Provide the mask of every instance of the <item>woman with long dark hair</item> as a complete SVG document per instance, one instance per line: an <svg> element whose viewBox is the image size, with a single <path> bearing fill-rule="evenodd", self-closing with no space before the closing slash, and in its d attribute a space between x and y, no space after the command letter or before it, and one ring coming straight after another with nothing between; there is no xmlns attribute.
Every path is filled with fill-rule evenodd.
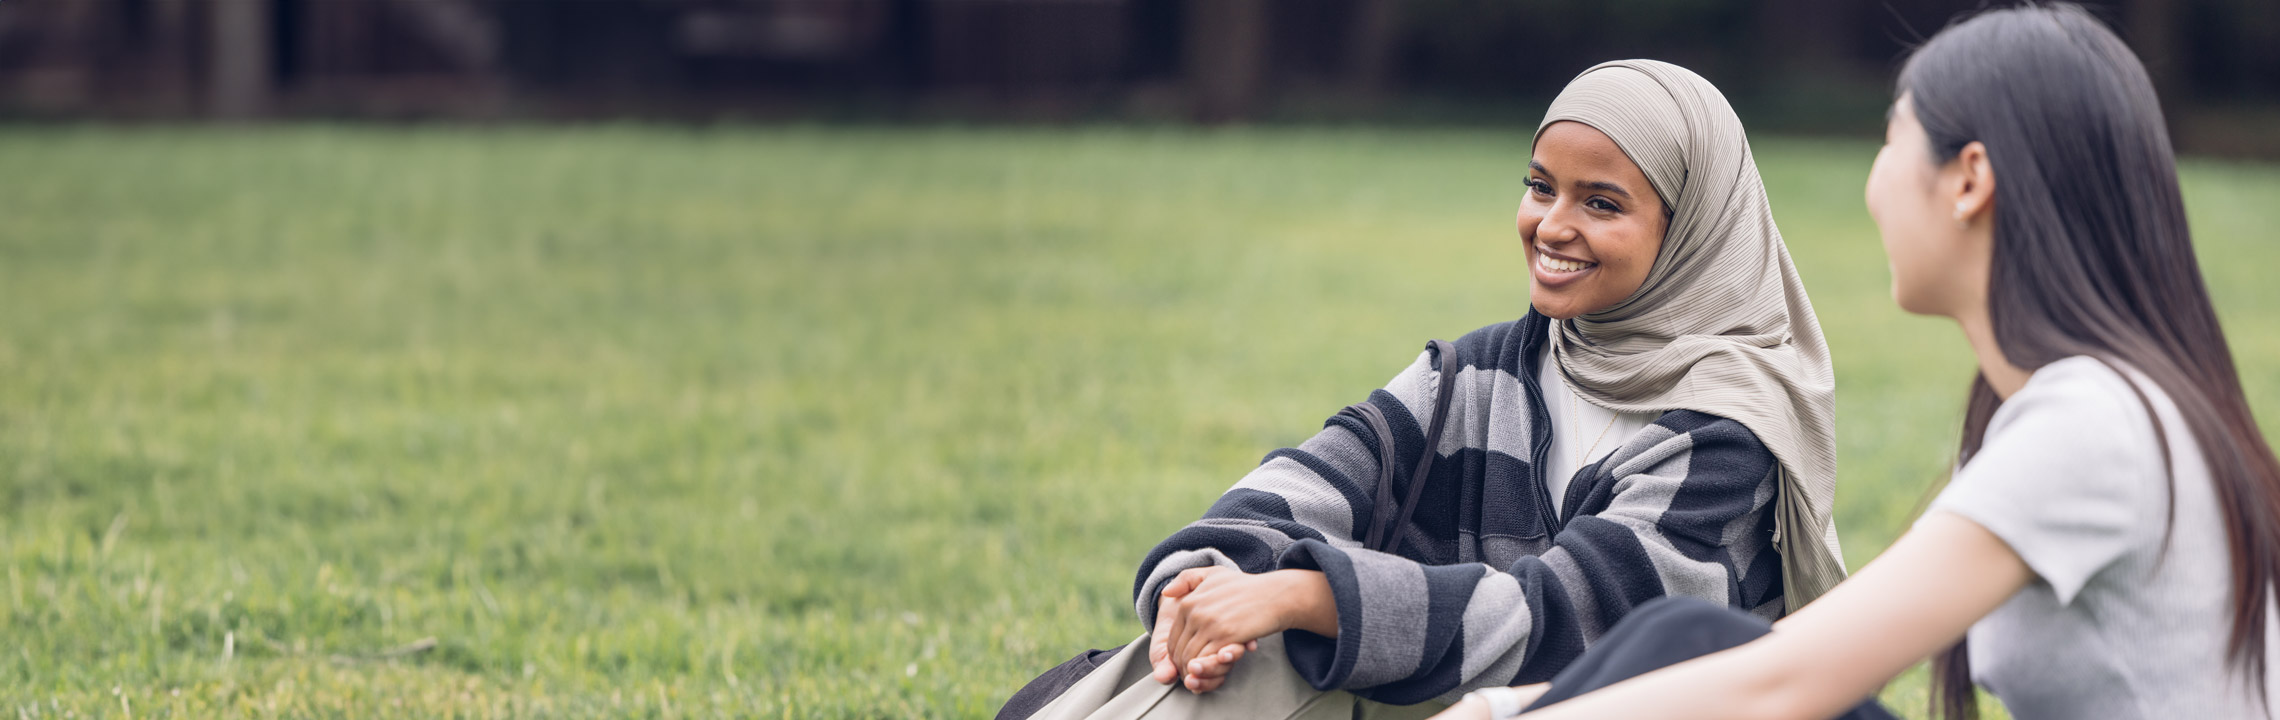
<svg viewBox="0 0 2280 720"><path fill-rule="evenodd" d="M1891 262L1895 300L1908 312L1955 318L1977 356L1980 372L1969 393L1958 470L1911 531L1855 576L1773 627L1717 607L1676 601L1640 608L1551 683L1491 698L1512 709L1526 692L1541 693L1527 717L1816 718L1882 712L1859 704L1908 667L1936 654L1934 706L1949 718L1975 715L1974 683L1996 695L2019 718L2221 718L2270 716L2274 579L2280 575L2280 465L2257 428L2197 265L2163 117L2143 66L2116 36L2076 6L2053 5L1990 11L1943 31L1915 52L1900 75L1886 141L1867 182L1867 199ZM1451 716L1499 716L1491 702L1466 702Z"/></svg>

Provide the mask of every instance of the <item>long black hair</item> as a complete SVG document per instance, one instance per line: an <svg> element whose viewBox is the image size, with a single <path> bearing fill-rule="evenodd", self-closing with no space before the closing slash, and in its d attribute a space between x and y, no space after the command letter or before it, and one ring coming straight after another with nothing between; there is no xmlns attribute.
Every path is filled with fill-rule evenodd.
<svg viewBox="0 0 2280 720"><path fill-rule="evenodd" d="M2153 86L2141 62L2115 34L2078 6L2052 3L1987 11L1952 25L1915 50L1900 73L1895 95L1908 97L1929 140L1935 164L1951 161L1969 142L1983 143L1995 175L1994 234L1988 301L1994 339L2009 362L2029 371L2059 359L2083 354L2140 371L2174 401L2208 465L2224 520L2230 553L2232 624L2226 656L2264 699L2266 605L2280 571L2280 465L2255 423L2193 250L2170 140ZM1934 659L1934 711L1948 718L1976 717L1976 702L1963 642ZM1981 375L1971 386L1959 454L1965 462L1978 450L1999 399Z"/></svg>

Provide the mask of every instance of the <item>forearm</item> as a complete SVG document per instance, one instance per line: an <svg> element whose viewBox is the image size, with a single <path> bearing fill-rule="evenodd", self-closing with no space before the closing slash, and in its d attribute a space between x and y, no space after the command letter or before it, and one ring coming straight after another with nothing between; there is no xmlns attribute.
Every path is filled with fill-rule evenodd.
<svg viewBox="0 0 2280 720"><path fill-rule="evenodd" d="M1863 701L1908 666L1955 642L1970 626L2007 600L2034 577L2019 557L1990 532L1959 516L1937 513L1926 517L1874 562L1818 600L1776 625L1772 633L1744 645L1684 662L1603 688L1529 716L1533 718L1662 717L1680 720L1737 717L1800 718L1832 717Z"/></svg>
<svg viewBox="0 0 2280 720"><path fill-rule="evenodd" d="M1335 613L1336 634L1331 634L1332 612L1317 614L1306 630L1285 636L1285 649L1303 678L1319 690L1345 689L1377 701L1401 705L1451 696L1475 685L1510 683L1518 670L1518 656L1525 653L1532 615L1515 580L1478 563L1427 565L1396 555L1301 541L1283 555L1281 568L1318 571L1334 601L1326 609Z"/></svg>
<svg viewBox="0 0 2280 720"><path fill-rule="evenodd" d="M1842 709L1818 711L1825 703L1798 691L1809 689L1793 680L1802 673L1793 671L1780 655L1777 639L1770 635L1760 641L1671 666L1521 716L1529 720L1562 720L1572 718L1644 717L1679 718L1690 720L1762 719L1775 720L1816 720L1834 715Z"/></svg>

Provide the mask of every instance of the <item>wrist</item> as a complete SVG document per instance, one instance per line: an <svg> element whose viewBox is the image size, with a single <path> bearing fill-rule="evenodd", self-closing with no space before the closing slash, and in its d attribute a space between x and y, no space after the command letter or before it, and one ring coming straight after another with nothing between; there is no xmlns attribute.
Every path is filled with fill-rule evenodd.
<svg viewBox="0 0 2280 720"><path fill-rule="evenodd" d="M1466 694L1460 702L1476 702L1487 710L1487 716L1493 720L1501 720L1518 716L1524 708L1523 696L1514 688L1497 686L1478 689Z"/></svg>
<svg viewBox="0 0 2280 720"><path fill-rule="evenodd" d="M1328 637L1336 637L1340 632L1335 598L1325 575L1320 571L1296 569L1272 571L1285 580L1286 590L1283 594L1283 616L1280 624L1283 628L1304 630Z"/></svg>

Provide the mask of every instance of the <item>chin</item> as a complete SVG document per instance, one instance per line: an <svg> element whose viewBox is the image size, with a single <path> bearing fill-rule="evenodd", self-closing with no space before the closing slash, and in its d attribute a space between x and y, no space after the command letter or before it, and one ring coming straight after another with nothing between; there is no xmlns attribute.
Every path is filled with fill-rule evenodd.
<svg viewBox="0 0 2280 720"><path fill-rule="evenodd" d="M1903 311L1913 315L1924 316L1943 316L1947 314L1943 309L1930 302L1924 297L1922 292L1912 292L1896 283L1893 287L1892 294L1894 301Z"/></svg>
<svg viewBox="0 0 2280 720"><path fill-rule="evenodd" d="M1550 298L1543 300L1531 300L1531 305L1536 312L1551 318L1560 320L1571 319L1582 314L1574 309L1574 304L1563 299L1555 298Z"/></svg>

